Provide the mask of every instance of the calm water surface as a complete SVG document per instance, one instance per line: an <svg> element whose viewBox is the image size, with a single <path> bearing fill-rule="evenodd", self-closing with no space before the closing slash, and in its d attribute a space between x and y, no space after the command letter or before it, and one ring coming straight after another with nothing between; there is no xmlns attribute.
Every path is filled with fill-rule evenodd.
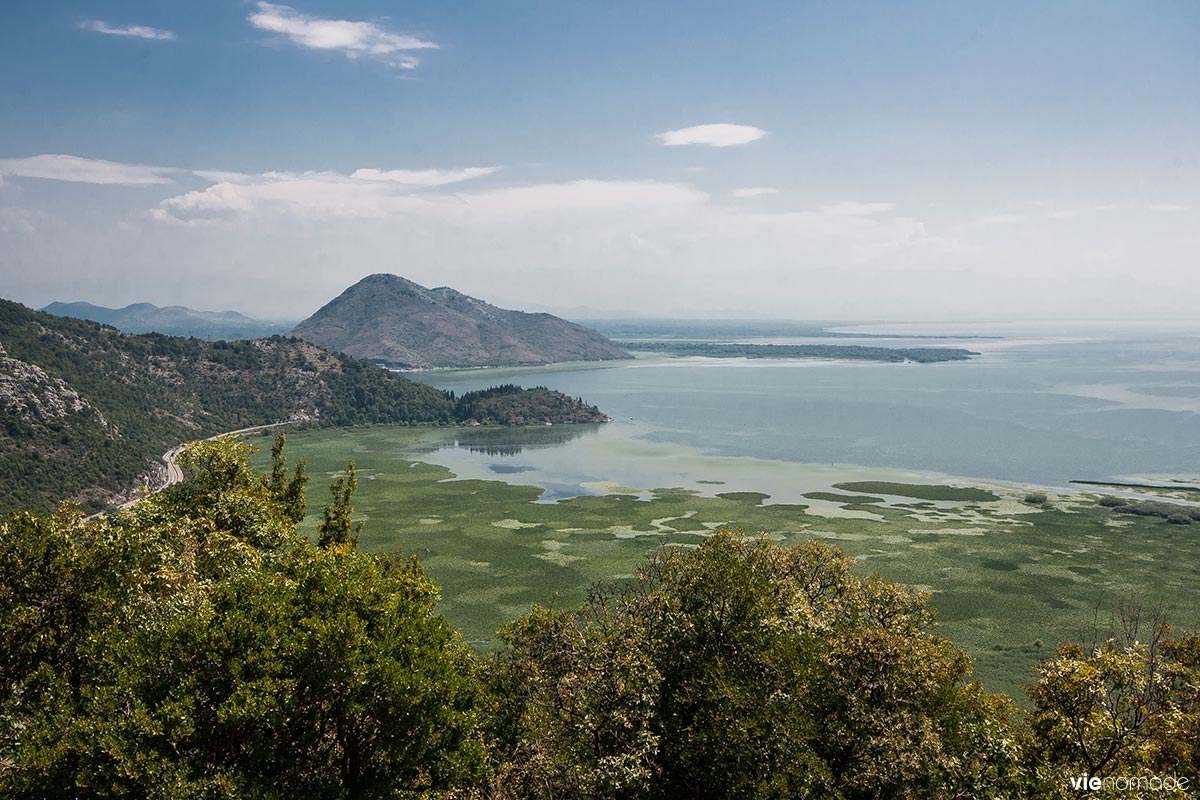
<svg viewBox="0 0 1200 800"><path fill-rule="evenodd" d="M687 454L815 465L854 465L871 470L903 470L1062 487L1072 480L1200 474L1200 324L1021 325L1017 324L863 325L842 330L929 336L991 336L1003 338L826 340L830 344L965 347L982 353L971 361L936 364L878 364L857 362L647 358L620 364L424 373L413 376L441 388L460 392L503 382L547 386L595 403L615 421L574 435L515 431L484 432L457 448L452 441L424 457L459 471L547 486L548 498L576 494L591 481L641 481L640 486L678 485L703 478L716 462L688 467L680 457ZM713 335L713 340L787 343L798 339L757 335L740 339Z"/></svg>

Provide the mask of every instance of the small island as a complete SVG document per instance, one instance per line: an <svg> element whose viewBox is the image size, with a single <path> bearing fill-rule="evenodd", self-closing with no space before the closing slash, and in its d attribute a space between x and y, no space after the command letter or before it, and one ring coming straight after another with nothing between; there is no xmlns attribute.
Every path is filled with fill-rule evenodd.
<svg viewBox="0 0 1200 800"><path fill-rule="evenodd" d="M621 342L629 351L660 353L679 356L697 356L719 358L780 359L813 358L819 359L930 363L967 360L980 353L964 349L933 347L901 348L843 345L809 344L799 345L657 341L641 342Z"/></svg>

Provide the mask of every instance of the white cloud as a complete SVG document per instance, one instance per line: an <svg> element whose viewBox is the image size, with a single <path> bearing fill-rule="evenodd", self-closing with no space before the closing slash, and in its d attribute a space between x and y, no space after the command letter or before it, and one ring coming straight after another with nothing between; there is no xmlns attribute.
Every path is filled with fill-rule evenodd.
<svg viewBox="0 0 1200 800"><path fill-rule="evenodd" d="M0 159L0 174L21 177L96 184L133 185L170 184L175 182L164 174L177 171L170 168L131 164L59 154L45 154L26 158L14 159Z"/></svg>
<svg viewBox="0 0 1200 800"><path fill-rule="evenodd" d="M177 37L172 31L141 25L113 26L106 22L99 20L90 20L83 22L78 26L82 29L108 35L131 37L152 40L173 40Z"/></svg>
<svg viewBox="0 0 1200 800"><path fill-rule="evenodd" d="M293 44L312 49L343 52L349 59L367 58L403 69L413 69L419 64L416 57L408 55L408 51L439 48L436 43L409 35L390 32L372 22L326 19L311 16L286 5L258 2L256 11L249 15L248 20L257 29L286 36Z"/></svg>
<svg viewBox="0 0 1200 800"><path fill-rule="evenodd" d="M493 174L502 168L496 166L446 170L385 170L362 168L349 175L331 171L281 172L274 171L255 174L215 170L194 170L193 174L214 184L204 189L186 192L166 199L149 212L151 217L160 221L199 224L253 214L286 214L320 218L354 217L379 218L398 212L406 202L410 211L414 204L427 203L445 196L409 201L415 191L467 181Z"/></svg>
<svg viewBox="0 0 1200 800"><path fill-rule="evenodd" d="M819 209L823 213L833 215L860 216L868 216L883 213L893 209L893 204L886 202L870 202L843 201L823 206Z"/></svg>
<svg viewBox="0 0 1200 800"><path fill-rule="evenodd" d="M844 270L874 276L902 274L907 270L956 271L972 252L920 220L897 215L842 213L836 204L825 209L769 213L727 203L687 183L646 180L578 180L487 188L421 188L327 172L247 176L167 199L151 215L172 224L146 224L140 240L144 248L177 253L202 271L217 262L232 275L248 271L264 292L275 282L305 301L271 313L306 314L368 272L391 271L430 285L447 284L512 308L532 303L639 309L673 314L721 307L780 314L819 313L821 276ZM195 289L220 305L219 281ZM193 268L180 266L175 274L190 274Z"/></svg>
<svg viewBox="0 0 1200 800"><path fill-rule="evenodd" d="M1079 200L1086 212L1068 224L1050 224L1045 215L1065 206L1027 207L1019 197L988 196L955 205L869 202L835 194L802 210L782 211L787 193L768 203L732 202L728 191L710 195L684 180L585 180L469 183L494 173L495 166L392 170L377 164L360 170L250 173L214 170L149 173L152 179L178 178L158 194L148 215L134 216L106 204L103 190L83 209L76 203L53 204L50 218L6 206L22 197L19 177L0 193L0 281L15 298L48 303L69 287L73 296L111 305L139 301L237 308L260 315L302 317L369 272L395 272L427 285L450 285L502 305L627 309L646 315L762 314L798 318L945 318L947 297L963 317L989 317L999 307L1016 316L1184 315L1200 301L1200 284L1192 279L1200 240L1189 226L1155 224L1146 201L1122 203L1119 225ZM1002 227L1023 213L1031 224ZM18 159L23 174L38 162Z"/></svg>
<svg viewBox="0 0 1200 800"><path fill-rule="evenodd" d="M1157 203L1149 206L1149 211L1156 213L1175 213L1184 212L1188 210L1186 206L1173 203Z"/></svg>
<svg viewBox="0 0 1200 800"><path fill-rule="evenodd" d="M242 183L253 182L262 176L231 171L215 170L193 170L194 175L212 183L228 182L235 183Z"/></svg>
<svg viewBox="0 0 1200 800"><path fill-rule="evenodd" d="M501 167L478 167L455 170L439 170L435 169L415 170L382 170L370 168L361 168L352 173L350 178L373 181L386 181L411 186L428 187L445 185L488 176L499 171Z"/></svg>
<svg viewBox="0 0 1200 800"><path fill-rule="evenodd" d="M766 131L753 126L723 123L701 125L660 133L655 136L663 146L671 146L692 145L696 144L723 147L739 145L756 141L766 135Z"/></svg>
<svg viewBox="0 0 1200 800"><path fill-rule="evenodd" d="M735 189L730 192L731 196L738 199L744 199L776 194L781 190L773 187L745 187Z"/></svg>

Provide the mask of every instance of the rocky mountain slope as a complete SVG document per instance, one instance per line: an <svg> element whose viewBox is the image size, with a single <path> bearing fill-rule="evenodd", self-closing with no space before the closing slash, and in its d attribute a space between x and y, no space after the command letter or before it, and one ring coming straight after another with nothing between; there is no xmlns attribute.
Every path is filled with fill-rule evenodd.
<svg viewBox="0 0 1200 800"><path fill-rule="evenodd" d="M111 326L127 333L145 333L154 332L177 336L190 336L210 340L231 340L257 338L284 332L288 325L257 320L235 311L199 311L179 305L160 307L147 303L138 303L115 309L95 305L85 302L53 302L42 309L45 313L97 322Z"/></svg>
<svg viewBox="0 0 1200 800"><path fill-rule="evenodd" d="M141 478L152 479L160 455L176 443L250 426L300 418L321 425L386 423L449 424L474 420L484 424L605 421L598 409L553 391L507 387L457 397L342 354L332 353L300 339L279 336L242 342L211 342L152 334L133 335L91 322L52 316L0 299L0 512L22 508L48 510L64 498L78 499L94 510Z"/></svg>
<svg viewBox="0 0 1200 800"><path fill-rule="evenodd" d="M428 289L396 275L376 274L363 279L295 327L290 333L326 348L386 365L407 368L467 367L533 365L567 361L587 361L630 358L628 353L597 332L548 314L505 310L446 287Z"/></svg>

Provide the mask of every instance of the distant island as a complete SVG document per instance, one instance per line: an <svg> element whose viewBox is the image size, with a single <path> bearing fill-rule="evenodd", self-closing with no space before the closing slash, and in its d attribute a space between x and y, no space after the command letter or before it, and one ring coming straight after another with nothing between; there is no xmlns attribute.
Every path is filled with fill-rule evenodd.
<svg viewBox="0 0 1200 800"><path fill-rule="evenodd" d="M177 305L161 307L148 303L136 303L115 309L84 302L53 302L41 309L46 314L92 321L111 326L126 333L140 334L154 332L173 336L194 337L211 341L259 338L285 332L292 323L271 322L254 319L236 311L200 311Z"/></svg>
<svg viewBox="0 0 1200 800"><path fill-rule="evenodd" d="M971 340L999 340L1002 336L964 333L942 334L928 334L883 332L839 331L837 327L863 325L862 321L829 322L764 319L678 319L634 318L612 319L595 318L586 320L589 326L618 342L654 340L690 340L716 338L735 340L747 338L779 337L825 339L868 339Z"/></svg>
<svg viewBox="0 0 1200 800"><path fill-rule="evenodd" d="M92 322L40 313L14 302L0 300L0 512L22 508L47 512L68 497L95 511L140 482L156 485L164 468L158 457L178 443L247 427L297 420L320 426L375 424L531 424L608 421L600 409L547 388L522 389L512 384L455 396L356 359L283 335L240 342L213 342L154 334L129 334Z"/></svg>
<svg viewBox="0 0 1200 800"><path fill-rule="evenodd" d="M931 363L966 360L980 353L960 348L897 348L854 345L833 345L815 344L805 345L741 344L671 341L625 342L626 347L633 351L661 353L682 356L698 356L718 358L781 359L812 358L820 359Z"/></svg>
<svg viewBox="0 0 1200 800"><path fill-rule="evenodd" d="M570 361L629 359L631 355L598 332L549 314L506 310L448 287L429 289L396 275L376 274L362 279L294 328L290 334L323 347L390 367L405 369L464 368L498 366L531 366Z"/></svg>

